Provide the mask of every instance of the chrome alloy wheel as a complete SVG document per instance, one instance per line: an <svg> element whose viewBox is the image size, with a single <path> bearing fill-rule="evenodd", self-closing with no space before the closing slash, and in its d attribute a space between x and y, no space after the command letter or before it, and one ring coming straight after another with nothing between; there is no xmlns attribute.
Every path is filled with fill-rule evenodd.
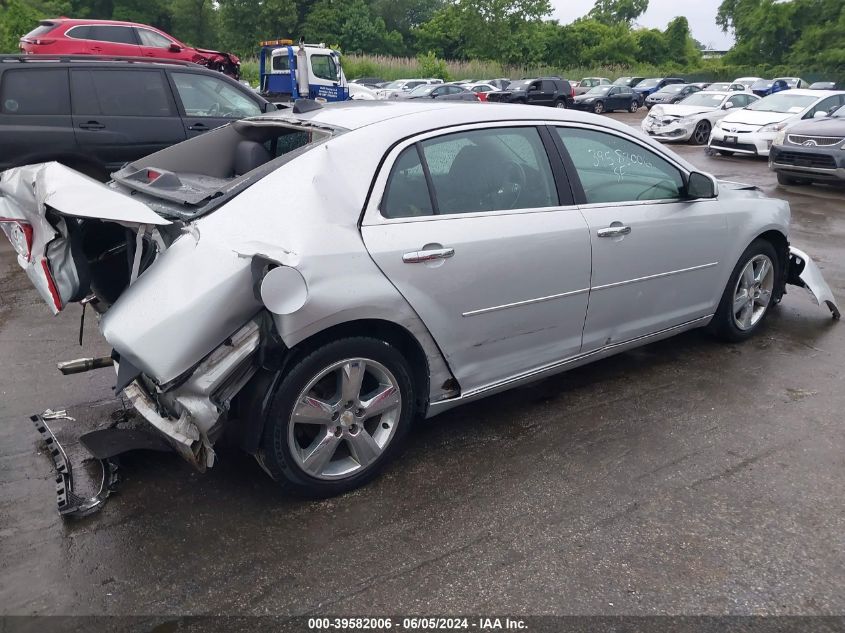
<svg viewBox="0 0 845 633"><path fill-rule="evenodd" d="M763 254L758 254L748 261L739 277L734 291L732 312L735 325L744 332L751 329L758 324L765 314L771 301L774 281L774 267L769 257Z"/></svg>
<svg viewBox="0 0 845 633"><path fill-rule="evenodd" d="M321 370L303 389L296 400L288 427L288 443L290 451L300 468L314 478L328 480L342 479L359 473L374 463L387 447L393 437L402 409L401 393L396 378L384 365L370 359L352 358L337 362Z"/></svg>

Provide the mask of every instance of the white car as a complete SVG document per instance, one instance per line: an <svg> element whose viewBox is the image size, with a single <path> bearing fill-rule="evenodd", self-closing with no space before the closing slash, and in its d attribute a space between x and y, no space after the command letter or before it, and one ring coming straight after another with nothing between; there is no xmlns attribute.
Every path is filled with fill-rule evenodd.
<svg viewBox="0 0 845 633"><path fill-rule="evenodd" d="M741 77L736 79L731 83L739 84L743 86L745 90L750 90L751 85L752 85L756 82L761 80L763 78L757 77Z"/></svg>
<svg viewBox="0 0 845 633"><path fill-rule="evenodd" d="M725 117L734 109L743 108L760 98L748 92L726 91L702 91L691 95L678 104L656 105L641 123L641 130L648 135L662 141L684 141L699 145L707 144L713 127L717 121Z"/></svg>
<svg viewBox="0 0 845 633"><path fill-rule="evenodd" d="M793 89L765 97L741 110L730 114L716 124L710 138L709 147L724 155L731 155L735 153L748 155L767 156L774 140L779 131L800 120L823 116L845 104L845 91L829 91L802 89Z"/></svg>
<svg viewBox="0 0 845 633"><path fill-rule="evenodd" d="M350 99L357 100L374 100L378 99L376 90L373 89L366 86L350 82L348 85Z"/></svg>
<svg viewBox="0 0 845 633"><path fill-rule="evenodd" d="M391 82L384 87L376 91L377 99L389 99L395 94L411 91L420 85L436 83L444 83L439 79L400 79Z"/></svg>

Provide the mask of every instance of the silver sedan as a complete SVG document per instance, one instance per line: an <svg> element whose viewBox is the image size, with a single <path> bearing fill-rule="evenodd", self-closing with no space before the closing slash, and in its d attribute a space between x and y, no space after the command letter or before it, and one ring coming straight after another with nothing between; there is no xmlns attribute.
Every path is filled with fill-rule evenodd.
<svg viewBox="0 0 845 633"><path fill-rule="evenodd" d="M339 493L367 482L397 455L414 419L428 417L497 392L705 325L722 340L743 341L757 332L790 283L803 286L838 318L836 302L811 258L788 245L789 208L785 201L765 198L755 187L717 181L637 131L592 114L509 105L480 108L461 104L397 102L320 104L304 101L289 110L237 122L129 164L104 186L56 163L28 166L3 173L0 217L24 268L54 313L85 297L102 313L100 326L118 364L117 387L180 454L203 470L215 463L214 442L229 425L272 477L300 493L319 496Z"/></svg>

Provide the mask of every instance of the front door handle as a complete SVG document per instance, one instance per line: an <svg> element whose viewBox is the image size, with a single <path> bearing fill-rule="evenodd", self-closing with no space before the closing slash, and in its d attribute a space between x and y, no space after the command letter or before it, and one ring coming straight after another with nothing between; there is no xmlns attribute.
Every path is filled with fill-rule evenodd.
<svg viewBox="0 0 845 633"><path fill-rule="evenodd" d="M454 256L454 248L440 248L438 249L416 251L405 253L403 256L403 263L423 263L436 260L447 259Z"/></svg>
<svg viewBox="0 0 845 633"><path fill-rule="evenodd" d="M81 124L78 126L83 129L95 130L102 129L106 126L96 121L89 121Z"/></svg>
<svg viewBox="0 0 845 633"><path fill-rule="evenodd" d="M597 230L598 237L615 237L627 235L631 233L631 227L629 226L615 225L617 226L611 226Z"/></svg>
<svg viewBox="0 0 845 633"><path fill-rule="evenodd" d="M198 122L193 124L188 127L189 130L194 131L206 131L210 128L209 127L203 123Z"/></svg>

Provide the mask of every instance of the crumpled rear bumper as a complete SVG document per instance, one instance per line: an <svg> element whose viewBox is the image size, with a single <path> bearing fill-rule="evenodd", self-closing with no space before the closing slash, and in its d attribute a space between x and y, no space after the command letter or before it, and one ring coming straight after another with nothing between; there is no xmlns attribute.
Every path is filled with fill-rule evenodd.
<svg viewBox="0 0 845 633"><path fill-rule="evenodd" d="M787 283L805 288L816 303L821 307L825 306L829 308L834 319L839 320L841 316L840 310L834 296L816 263L804 252L794 247L790 247Z"/></svg>

